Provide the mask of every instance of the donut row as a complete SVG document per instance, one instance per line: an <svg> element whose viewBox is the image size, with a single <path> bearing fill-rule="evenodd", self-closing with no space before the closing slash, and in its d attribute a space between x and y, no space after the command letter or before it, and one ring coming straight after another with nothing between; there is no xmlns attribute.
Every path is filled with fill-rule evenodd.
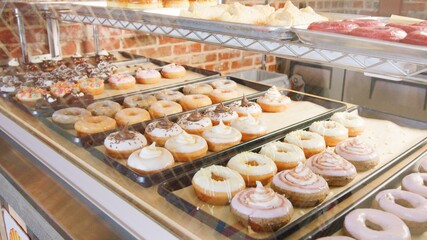
<svg viewBox="0 0 427 240"><path fill-rule="evenodd" d="M391 23L387 24L378 20L366 19L347 19L342 21L335 21L317 22L311 23L308 27L309 30L321 31L344 34L361 37L383 40L406 43L410 44L427 46L427 22L424 22L412 24L403 24Z"/></svg>
<svg viewBox="0 0 427 240"><path fill-rule="evenodd" d="M420 235L427 231L427 170L427 158L420 163L419 172L409 174L402 179L401 184L401 189L391 189L380 191L374 198L370 209L366 208L356 209L346 215L344 222L344 229L346 234L356 239L411 239L411 233L414 235ZM335 239L332 237L326 237L325 239Z"/></svg>

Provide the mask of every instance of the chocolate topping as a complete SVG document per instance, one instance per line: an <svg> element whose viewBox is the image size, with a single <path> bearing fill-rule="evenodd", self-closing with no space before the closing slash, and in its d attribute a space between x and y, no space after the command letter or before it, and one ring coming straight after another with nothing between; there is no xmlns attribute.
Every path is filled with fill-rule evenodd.
<svg viewBox="0 0 427 240"><path fill-rule="evenodd" d="M188 121L195 122L199 121L204 118L203 114L201 114L197 109L195 112L191 113L189 117L187 119Z"/></svg>
<svg viewBox="0 0 427 240"><path fill-rule="evenodd" d="M128 126L128 124L125 124L122 128L118 133L114 135L114 139L120 141L129 140L134 138L135 136L135 134L129 131Z"/></svg>
<svg viewBox="0 0 427 240"><path fill-rule="evenodd" d="M227 107L222 103L221 103L215 108L214 112L217 113L232 113L232 110L228 107Z"/></svg>
<svg viewBox="0 0 427 240"><path fill-rule="evenodd" d="M168 129L170 128L175 124L168 119L169 118L165 118L163 119L162 119L156 123L156 127L159 128L164 129Z"/></svg>
<svg viewBox="0 0 427 240"><path fill-rule="evenodd" d="M241 106L244 107L248 107L252 106L252 103L247 99L245 95L244 95L241 102Z"/></svg>

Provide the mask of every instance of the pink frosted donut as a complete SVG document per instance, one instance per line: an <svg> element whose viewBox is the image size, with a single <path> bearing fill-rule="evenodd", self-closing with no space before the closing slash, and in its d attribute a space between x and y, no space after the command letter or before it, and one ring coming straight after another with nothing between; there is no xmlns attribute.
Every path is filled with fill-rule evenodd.
<svg viewBox="0 0 427 240"><path fill-rule="evenodd" d="M406 176L402 179L402 189L408 191L418 194L424 197L425 198L427 198L427 188L426 184L427 180L427 173L413 173Z"/></svg>
<svg viewBox="0 0 427 240"><path fill-rule="evenodd" d="M335 148L335 152L339 155L353 164L356 168L358 172L365 171L370 169L376 166L379 162L379 155L375 148L369 144L365 142L359 138L352 138L339 143Z"/></svg>
<svg viewBox="0 0 427 240"><path fill-rule="evenodd" d="M422 159L420 166L419 164L419 172L426 173L427 173L427 157L423 157L423 161Z"/></svg>
<svg viewBox="0 0 427 240"><path fill-rule="evenodd" d="M161 78L161 74L156 70L150 69L151 70L146 70L139 68L136 72L136 80L138 83L147 84L153 84L159 82Z"/></svg>
<svg viewBox="0 0 427 240"><path fill-rule="evenodd" d="M119 73L111 76L108 80L110 86L114 89L119 89L117 90L125 89L129 89L135 86L136 82L135 78L131 75L126 73Z"/></svg>

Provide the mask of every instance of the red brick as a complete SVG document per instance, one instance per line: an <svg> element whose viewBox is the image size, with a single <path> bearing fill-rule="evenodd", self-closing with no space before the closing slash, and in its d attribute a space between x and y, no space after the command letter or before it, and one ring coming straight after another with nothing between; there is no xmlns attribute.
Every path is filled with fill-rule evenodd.
<svg viewBox="0 0 427 240"><path fill-rule="evenodd" d="M354 1L353 3L353 7L356 8L363 8L363 1Z"/></svg>
<svg viewBox="0 0 427 240"><path fill-rule="evenodd" d="M36 55L46 54L49 53L49 47L47 43L36 43L32 44L28 44L27 47L28 51L31 56Z"/></svg>
<svg viewBox="0 0 427 240"><path fill-rule="evenodd" d="M203 68L210 70L222 72L229 71L230 69L229 65L229 61L225 61L223 62L219 62L215 64L208 64Z"/></svg>
<svg viewBox="0 0 427 240"><path fill-rule="evenodd" d="M100 45L99 43L100 49L111 50L115 51L120 49L120 39L116 38L106 38L102 39L101 37L100 41Z"/></svg>
<svg viewBox="0 0 427 240"><path fill-rule="evenodd" d="M83 39L83 32L84 32L81 24L75 24L73 25L65 25L60 28L60 40L63 41L67 41L71 39L77 40L82 39Z"/></svg>
<svg viewBox="0 0 427 240"><path fill-rule="evenodd" d="M226 48L220 46L208 44L204 44L203 47L203 51L212 51L224 49Z"/></svg>
<svg viewBox="0 0 427 240"><path fill-rule="evenodd" d="M224 51L226 52L222 52L218 53L218 59L222 60L223 59L227 59L240 58L242 55L242 51L238 50L235 50L232 49L228 50Z"/></svg>
<svg viewBox="0 0 427 240"><path fill-rule="evenodd" d="M107 37L114 36L118 36L122 35L122 31L121 29L117 29L108 27L99 26L98 29L98 33L100 37Z"/></svg>
<svg viewBox="0 0 427 240"><path fill-rule="evenodd" d="M123 39L123 47L126 48L130 48L144 46L151 45L155 45L156 41L156 38L153 36L147 35L143 35L141 36L135 36Z"/></svg>
<svg viewBox="0 0 427 240"><path fill-rule="evenodd" d="M64 42L62 43L61 44L62 54L65 55L72 55L76 53L77 51L76 43L74 42Z"/></svg>
<svg viewBox="0 0 427 240"><path fill-rule="evenodd" d="M48 39L47 34L47 30L44 28L36 28L32 29L27 29L26 32L26 37L27 43L47 43Z"/></svg>
<svg viewBox="0 0 427 240"><path fill-rule="evenodd" d="M91 53L95 51L94 44L92 40L88 40L81 42L81 49L83 53Z"/></svg>
<svg viewBox="0 0 427 240"><path fill-rule="evenodd" d="M178 38L173 38L165 37L161 36L160 38L159 36L159 44L163 45L164 44L182 43L186 42L185 40L177 39Z"/></svg>
<svg viewBox="0 0 427 240"><path fill-rule="evenodd" d="M156 58L166 57L171 55L172 53L172 47L170 46L163 46L159 47L149 48L139 50L139 54L140 54L147 57Z"/></svg>
<svg viewBox="0 0 427 240"><path fill-rule="evenodd" d="M184 44L180 44L178 45L174 45L173 48L173 54L177 55L181 55L186 54L191 52L188 47L188 45Z"/></svg>
<svg viewBox="0 0 427 240"><path fill-rule="evenodd" d="M0 31L0 42L4 44L17 43L19 43L19 39L18 35L14 32L8 29L7 29Z"/></svg>
<svg viewBox="0 0 427 240"><path fill-rule="evenodd" d="M247 58L242 60L236 61L232 61L231 64L231 68L233 69L237 69L243 67L248 67L253 65L253 59L251 58Z"/></svg>
<svg viewBox="0 0 427 240"><path fill-rule="evenodd" d="M192 43L189 47L189 49L191 52L192 53L201 52L202 47L200 43Z"/></svg>
<svg viewBox="0 0 427 240"><path fill-rule="evenodd" d="M402 5L402 11L420 11L424 9L425 9L426 5L425 3L421 3L411 2L413 3L404 2Z"/></svg>
<svg viewBox="0 0 427 240"><path fill-rule="evenodd" d="M276 70L276 65L268 65L267 68L268 71L275 72Z"/></svg>
<svg viewBox="0 0 427 240"><path fill-rule="evenodd" d="M215 53L211 53L207 54L204 54L196 55L192 57L191 58L191 63L194 64L204 63L213 62L217 60L217 54Z"/></svg>

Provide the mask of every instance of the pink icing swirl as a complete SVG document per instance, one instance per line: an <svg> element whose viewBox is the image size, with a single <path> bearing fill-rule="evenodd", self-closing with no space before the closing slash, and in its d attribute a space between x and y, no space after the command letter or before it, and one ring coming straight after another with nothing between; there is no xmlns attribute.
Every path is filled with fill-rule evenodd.
<svg viewBox="0 0 427 240"><path fill-rule="evenodd" d="M311 169L314 172L321 175L344 176L354 174L356 174L356 170L354 166L349 162L338 155L328 150L322 153L314 155L308 159L307 163L307 167Z"/></svg>
<svg viewBox="0 0 427 240"><path fill-rule="evenodd" d="M349 160L358 161L365 161L374 159L378 157L378 153L375 149L374 147L363 141L359 138L355 138L344 141L338 144L335 149L336 153L342 157Z"/></svg>
<svg viewBox="0 0 427 240"><path fill-rule="evenodd" d="M249 207L256 209L271 209L279 207L285 204L284 200L278 197L276 193L270 188L264 188L260 182L257 182L257 187L255 188L248 189L245 193L240 195L239 200L241 203Z"/></svg>

